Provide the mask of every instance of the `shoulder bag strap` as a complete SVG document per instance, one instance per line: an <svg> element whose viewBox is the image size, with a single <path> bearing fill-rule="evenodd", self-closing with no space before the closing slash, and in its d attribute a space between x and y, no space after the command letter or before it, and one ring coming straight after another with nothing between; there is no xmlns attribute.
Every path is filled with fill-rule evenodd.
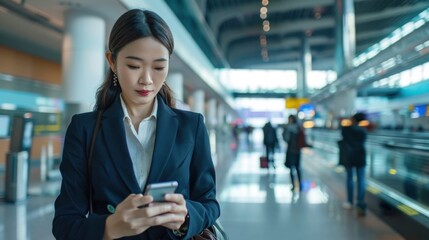
<svg viewBox="0 0 429 240"><path fill-rule="evenodd" d="M87 166L88 176L87 180L88 184L87 183L88 188L89 200L89 214L90 216L93 212L92 197L92 183L91 179L92 161L93 151L97 135L99 128L101 124L102 111L98 111L97 116L97 118L94 130L92 137L90 148L89 155L87 162Z"/></svg>
<svg viewBox="0 0 429 240"><path fill-rule="evenodd" d="M218 218L214 224L213 227L215 229L217 238L219 240L229 240L229 238L223 227L220 222Z"/></svg>

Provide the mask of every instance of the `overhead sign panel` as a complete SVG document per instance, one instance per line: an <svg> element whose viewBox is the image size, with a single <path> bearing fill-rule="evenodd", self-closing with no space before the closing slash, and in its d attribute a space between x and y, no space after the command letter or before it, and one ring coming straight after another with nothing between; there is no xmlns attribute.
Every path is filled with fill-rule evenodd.
<svg viewBox="0 0 429 240"><path fill-rule="evenodd" d="M309 103L311 101L307 98L286 98L285 103L287 109L292 109L290 108L297 109L303 104Z"/></svg>

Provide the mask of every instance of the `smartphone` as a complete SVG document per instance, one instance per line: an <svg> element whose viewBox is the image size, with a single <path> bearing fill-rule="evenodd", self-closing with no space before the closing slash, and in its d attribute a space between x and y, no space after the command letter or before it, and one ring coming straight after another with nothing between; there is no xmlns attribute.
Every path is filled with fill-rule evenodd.
<svg viewBox="0 0 429 240"><path fill-rule="evenodd" d="M174 193L178 185L178 181L168 181L170 182L165 182L149 184L147 185L145 190L144 195L150 195L154 198L154 202L160 202L164 201L164 195L170 193Z"/></svg>

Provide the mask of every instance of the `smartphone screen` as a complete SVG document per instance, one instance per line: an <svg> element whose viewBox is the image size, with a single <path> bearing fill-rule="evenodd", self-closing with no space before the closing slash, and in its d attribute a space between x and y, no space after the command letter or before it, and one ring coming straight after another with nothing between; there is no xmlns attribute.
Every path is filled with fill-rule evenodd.
<svg viewBox="0 0 429 240"><path fill-rule="evenodd" d="M168 181L170 182L165 182L149 184L147 185L145 190L144 195L150 195L154 198L154 202L160 202L164 201L164 195L168 193L174 193L178 185L178 181Z"/></svg>

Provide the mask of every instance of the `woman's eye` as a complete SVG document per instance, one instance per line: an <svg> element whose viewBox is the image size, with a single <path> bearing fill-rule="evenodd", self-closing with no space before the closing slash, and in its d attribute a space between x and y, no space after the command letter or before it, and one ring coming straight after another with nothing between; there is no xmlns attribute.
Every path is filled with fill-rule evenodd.
<svg viewBox="0 0 429 240"><path fill-rule="evenodd" d="M139 69L139 66L127 65L130 69Z"/></svg>
<svg viewBox="0 0 429 240"><path fill-rule="evenodd" d="M160 71L164 70L165 67L155 67L154 69L158 71Z"/></svg>

